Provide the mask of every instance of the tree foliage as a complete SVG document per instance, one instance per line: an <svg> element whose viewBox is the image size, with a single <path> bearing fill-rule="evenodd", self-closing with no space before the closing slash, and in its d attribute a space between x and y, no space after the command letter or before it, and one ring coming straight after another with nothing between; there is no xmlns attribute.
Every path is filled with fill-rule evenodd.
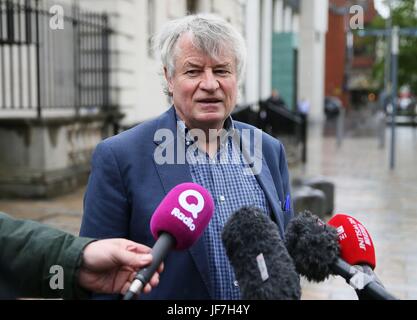
<svg viewBox="0 0 417 320"><path fill-rule="evenodd" d="M404 35L400 37L400 47L398 59L398 82L399 86L407 84L411 87L413 94L417 93L417 36L406 36ZM392 3L392 25L401 28L415 28L417 31L417 12L415 0L394 0ZM385 54L382 58L378 60L374 66L373 74L374 78L380 85L382 88L384 81L384 64ZM372 28L385 29L385 20L379 16L373 20L371 26Z"/></svg>

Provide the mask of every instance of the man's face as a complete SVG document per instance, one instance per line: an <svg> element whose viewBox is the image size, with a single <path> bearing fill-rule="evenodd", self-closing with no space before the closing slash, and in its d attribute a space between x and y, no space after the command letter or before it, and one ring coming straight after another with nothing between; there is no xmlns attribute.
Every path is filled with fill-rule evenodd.
<svg viewBox="0 0 417 320"><path fill-rule="evenodd" d="M221 129L225 119L229 116L236 104L237 90L237 85L236 64L234 56L230 53L226 51L219 56L217 61L198 50L192 45L190 34L183 34L178 40L176 51L175 72L170 79L165 71L165 73L168 83L168 87L173 96L173 100L176 111L189 128L196 128L207 129L212 128Z"/></svg>

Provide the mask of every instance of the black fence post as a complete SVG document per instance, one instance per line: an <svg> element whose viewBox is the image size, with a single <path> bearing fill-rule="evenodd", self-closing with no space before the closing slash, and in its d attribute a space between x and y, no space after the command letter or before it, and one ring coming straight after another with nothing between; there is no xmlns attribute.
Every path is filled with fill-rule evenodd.
<svg viewBox="0 0 417 320"><path fill-rule="evenodd" d="M72 10L72 21L73 33L74 53L73 57L74 73L74 100L75 116L77 117L79 116L81 101L80 75L81 68L80 67L80 52L81 48L80 43L80 25L78 20L79 14L78 7L73 3Z"/></svg>
<svg viewBox="0 0 417 320"><path fill-rule="evenodd" d="M5 60L5 48L6 38L4 34L3 21L3 8L4 4L3 1L0 1L0 52L1 56L0 65L2 71L0 77L1 75L1 81L2 85L1 90L2 104L2 108L5 109L6 107L6 94L5 65L6 65Z"/></svg>
<svg viewBox="0 0 417 320"><path fill-rule="evenodd" d="M304 165L307 161L307 137L308 119L308 115L303 113L300 113L301 121L301 131L302 151L302 163L304 163Z"/></svg>
<svg viewBox="0 0 417 320"><path fill-rule="evenodd" d="M108 24L108 17L105 13L102 16L103 25L102 38L102 70L103 74L102 79L103 104L104 109L108 111L110 104L110 85L109 81L110 71L109 42L110 32L111 34Z"/></svg>
<svg viewBox="0 0 417 320"><path fill-rule="evenodd" d="M9 46L9 64L10 62L9 68L10 74L9 72L10 80L10 102L11 108L15 108L14 93L14 77L13 66L14 68L13 44L15 40L15 30L14 9L14 5L12 1L6 1L6 10L7 24L6 22L7 30L7 42Z"/></svg>
<svg viewBox="0 0 417 320"><path fill-rule="evenodd" d="M33 11L29 3L31 0L25 0L24 6L25 24L25 42L24 42L27 47L26 53L27 71L28 72L27 77L27 82L26 80L28 90L27 95L27 104L29 109L31 109L33 105L32 104L32 84L31 79L32 81L31 58L31 47L33 39L32 30L32 13Z"/></svg>
<svg viewBox="0 0 417 320"><path fill-rule="evenodd" d="M39 0L36 0L35 11L35 25L36 43L35 41L36 47L36 79L37 103L37 115L38 119L42 119L42 107L41 102L42 104L41 93L41 78L40 73L41 75L40 64L40 34L39 30L40 26L39 21L39 13L40 11Z"/></svg>

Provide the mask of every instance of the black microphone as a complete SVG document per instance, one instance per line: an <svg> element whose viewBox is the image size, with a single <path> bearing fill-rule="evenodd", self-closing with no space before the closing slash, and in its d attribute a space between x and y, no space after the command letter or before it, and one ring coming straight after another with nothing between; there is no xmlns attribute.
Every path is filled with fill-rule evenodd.
<svg viewBox="0 0 417 320"><path fill-rule="evenodd" d="M301 296L300 280L299 276L296 272L293 262L279 234L277 225L264 213L258 209L253 207L243 207L234 213L227 221L222 232L222 240L226 250L227 255L234 270L240 289L242 299L249 300L299 300Z"/></svg>
<svg viewBox="0 0 417 320"><path fill-rule="evenodd" d="M290 221L287 227L285 237L285 241L288 251L294 262L297 272L305 277L310 281L320 282L326 279L330 275L337 275L341 276L356 290L363 290L370 298L378 300L395 300L397 299L386 291L382 286L372 279L369 274L363 272L340 258L340 250L337 230L321 221L318 217L306 211L300 213Z"/></svg>

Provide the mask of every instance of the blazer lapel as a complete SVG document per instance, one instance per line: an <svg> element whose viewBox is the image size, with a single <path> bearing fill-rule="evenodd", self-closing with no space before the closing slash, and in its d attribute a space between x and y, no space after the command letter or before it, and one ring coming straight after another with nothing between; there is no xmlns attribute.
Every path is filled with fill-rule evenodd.
<svg viewBox="0 0 417 320"><path fill-rule="evenodd" d="M282 213L281 204L278 197L278 193L275 187L274 180L273 182L272 176L265 160L262 158L262 169L260 173L254 177L258 178L257 179L267 198L271 207L274 217L272 217L276 222L281 234L283 240L284 238L284 231L282 217Z"/></svg>
<svg viewBox="0 0 417 320"><path fill-rule="evenodd" d="M173 163L167 163L159 164L153 159L157 171L161 180L165 193L166 194L177 185L186 182L192 182L192 178L190 172L188 164L183 161L177 161L178 155L185 152L185 147L183 143L178 143L177 134L177 130L175 118L175 111L173 106L168 111L161 116L157 126L156 130L167 134L165 137L164 146L171 145L170 150L174 151ZM154 140L154 142L157 146L156 148L160 147L161 142Z"/></svg>
<svg viewBox="0 0 417 320"><path fill-rule="evenodd" d="M154 163L164 189L165 194L166 194L177 185L186 182L193 182L188 163L181 160L185 159L185 143L179 143L181 139L177 139L177 130L175 112L174 107L171 107L166 113L161 116L157 130L162 129L167 129L174 135L164 142L165 144L172 143L174 150L174 164L157 164L154 158ZM213 297L210 284L208 259L206 249L204 242L204 236L203 234L194 245L188 250L196 266L211 297ZM157 145L161 143L157 141L153 142ZM180 162L176 160L180 158Z"/></svg>
<svg viewBox="0 0 417 320"><path fill-rule="evenodd" d="M255 151L254 153L255 143L260 143L251 141L252 139L241 133L242 128L237 124L236 125L239 131L239 137L242 141L241 145L243 154L249 163L252 158L249 156L253 153L255 157L257 157L256 161L262 162L262 166L260 172L254 175L264 192L269 202L272 212L273 216L271 217L277 224L282 237L284 237L284 230L282 218L282 212L281 205L275 185L271 174L262 152L258 156ZM258 168L256 171L259 172Z"/></svg>

